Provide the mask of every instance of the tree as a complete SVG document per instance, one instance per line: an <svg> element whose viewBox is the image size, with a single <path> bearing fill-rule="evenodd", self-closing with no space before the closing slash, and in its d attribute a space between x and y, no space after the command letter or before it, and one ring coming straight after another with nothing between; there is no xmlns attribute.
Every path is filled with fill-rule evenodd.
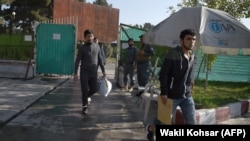
<svg viewBox="0 0 250 141"><path fill-rule="evenodd" d="M32 32L32 23L34 23L36 21L42 21L52 19L53 7L52 0L41 0L37 1L31 0L16 0L11 3L10 4L10 8L2 11L1 15L5 15L9 14L9 15L14 11L16 14L14 19L9 19L12 17L7 17L3 18L7 21L10 21L10 25L15 27L21 27L19 28L23 30L20 32Z"/></svg>
<svg viewBox="0 0 250 141"><path fill-rule="evenodd" d="M148 30L154 26L150 23L145 23L142 25L136 24L132 26L134 27L146 30Z"/></svg>
<svg viewBox="0 0 250 141"><path fill-rule="evenodd" d="M3 6L6 6L11 4L14 0L0 0L0 32L5 32L5 27L7 26L4 25L5 23L4 17L7 17L7 15L10 17L12 16L10 14L5 14L2 9L3 9ZM3 25L5 26L2 26Z"/></svg>
<svg viewBox="0 0 250 141"><path fill-rule="evenodd" d="M3 4L4 5L9 5L15 0L0 0L0 4L1 8L0 11L2 11Z"/></svg>
<svg viewBox="0 0 250 141"><path fill-rule="evenodd" d="M112 4L107 4L109 3L105 0L95 0L93 3L93 4L105 6L112 7Z"/></svg>
<svg viewBox="0 0 250 141"><path fill-rule="evenodd" d="M86 3L86 0L79 0L77 1L84 2Z"/></svg>
<svg viewBox="0 0 250 141"><path fill-rule="evenodd" d="M150 23L144 23L143 28L143 29L148 30L154 26Z"/></svg>
<svg viewBox="0 0 250 141"><path fill-rule="evenodd" d="M0 4L3 5L3 4L7 5L11 4L14 0L0 0Z"/></svg>
<svg viewBox="0 0 250 141"><path fill-rule="evenodd" d="M2 9L4 9L4 6L7 6L11 4L14 0L0 0L0 9L1 7L0 12L0 24L4 24L4 18L2 18L6 16L6 14L5 16ZM7 15L8 15L8 14L7 13Z"/></svg>
<svg viewBox="0 0 250 141"><path fill-rule="evenodd" d="M185 7L183 6L188 7L203 6L216 9L227 12L233 16L238 19L243 18L249 18L250 16L250 0L183 0L181 4L180 2L177 6L178 8ZM173 9L173 6L169 6L171 7L168 7L169 11L173 12L172 13L176 11L174 7Z"/></svg>

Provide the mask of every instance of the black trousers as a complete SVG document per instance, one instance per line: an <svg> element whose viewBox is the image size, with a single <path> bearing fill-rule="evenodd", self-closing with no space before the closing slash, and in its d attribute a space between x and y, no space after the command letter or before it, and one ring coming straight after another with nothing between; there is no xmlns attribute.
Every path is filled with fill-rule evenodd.
<svg viewBox="0 0 250 141"><path fill-rule="evenodd" d="M90 97L95 93L97 92L97 74L96 70L95 72L88 73L88 72L81 71L80 74L81 89L82 93L82 106L87 106L88 104L88 97Z"/></svg>

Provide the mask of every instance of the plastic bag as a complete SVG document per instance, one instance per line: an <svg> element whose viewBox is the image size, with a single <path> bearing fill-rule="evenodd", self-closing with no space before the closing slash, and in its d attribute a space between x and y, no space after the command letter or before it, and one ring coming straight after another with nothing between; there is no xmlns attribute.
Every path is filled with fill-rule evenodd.
<svg viewBox="0 0 250 141"><path fill-rule="evenodd" d="M98 92L99 94L105 96L106 98L109 94L112 88L112 84L106 77L102 77L98 79L98 85L99 87Z"/></svg>

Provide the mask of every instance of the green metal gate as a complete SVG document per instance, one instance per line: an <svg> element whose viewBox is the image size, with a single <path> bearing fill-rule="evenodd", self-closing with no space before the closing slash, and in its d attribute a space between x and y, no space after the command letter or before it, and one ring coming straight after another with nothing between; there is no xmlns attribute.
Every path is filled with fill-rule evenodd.
<svg viewBox="0 0 250 141"><path fill-rule="evenodd" d="M36 32L36 65L35 70L36 74L50 74L67 75L71 75L73 74L74 66L75 44L76 34L76 30L74 25L66 24L48 24L42 23L37 26Z"/></svg>

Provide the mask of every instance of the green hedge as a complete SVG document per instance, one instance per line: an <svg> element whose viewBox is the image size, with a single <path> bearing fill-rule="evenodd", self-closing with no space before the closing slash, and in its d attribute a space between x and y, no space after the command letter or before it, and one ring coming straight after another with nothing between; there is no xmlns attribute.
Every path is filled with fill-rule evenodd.
<svg viewBox="0 0 250 141"><path fill-rule="evenodd" d="M0 34L0 59L7 60L15 60L26 61L33 57L34 45L33 35L31 35L32 37L32 41L25 41L25 35L23 34Z"/></svg>

